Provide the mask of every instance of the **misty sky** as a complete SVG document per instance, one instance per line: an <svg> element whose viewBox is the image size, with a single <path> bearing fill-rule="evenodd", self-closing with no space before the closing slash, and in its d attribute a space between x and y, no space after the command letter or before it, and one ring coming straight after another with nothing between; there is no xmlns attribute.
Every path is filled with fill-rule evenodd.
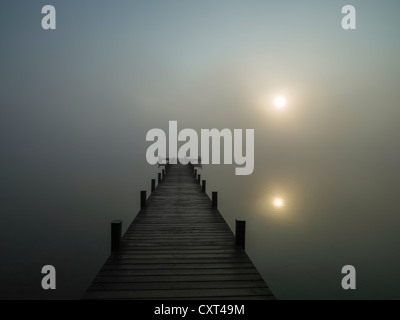
<svg viewBox="0 0 400 320"><path fill-rule="evenodd" d="M150 179L156 177L157 169L146 164L146 132L153 128L168 129L168 120L177 120L179 128L255 129L255 172L249 177L235 177L233 166L206 166L202 172L209 190L220 191L220 211L232 228L235 217L247 219L247 252L277 298L286 299L327 298L400 298L399 217L400 151L400 72L399 1L251 0L49 1L6 1L0 3L0 198L1 298L80 298L109 254L109 221L122 218L126 229L138 211L139 190L150 187ZM40 287L41 266L52 263L57 269L58 288L56 292L43 292ZM341 267L352 263L357 269L357 291L350 292L341 290ZM57 9L57 30L45 31L41 28L41 7L48 3ZM348 3L357 8L357 30L346 31L341 28L341 8ZM277 94L287 97L287 107L279 112L273 108L272 100ZM285 198L285 208L274 210L270 200L277 195Z"/></svg>

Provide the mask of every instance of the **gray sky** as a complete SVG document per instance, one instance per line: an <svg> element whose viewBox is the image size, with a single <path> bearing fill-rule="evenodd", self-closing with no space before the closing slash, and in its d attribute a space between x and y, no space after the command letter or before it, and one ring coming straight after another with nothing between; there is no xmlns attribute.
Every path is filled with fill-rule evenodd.
<svg viewBox="0 0 400 320"><path fill-rule="evenodd" d="M127 226L138 211L138 193L156 173L156 169L146 164L146 132L153 128L168 129L168 120L177 120L180 128L255 129L255 172L249 177L236 177L232 166L207 166L203 173L210 188L221 191L221 212L232 227L234 218L241 217L248 221L248 252L277 298L398 298L400 259L398 253L399 237L399 138L400 29L398 1L350 1L357 8L357 31L344 31L341 27L341 9L348 1L238 1L234 0L206 1L53 1L57 14L57 31L43 31L41 27L43 1L2 1L0 8L0 76L1 218L0 247L4 257L0 265L1 287L0 297L79 298L108 255L109 220L122 218ZM59 290L45 294L40 288L40 267L53 263L59 272ZM340 288L341 267L352 263L358 271L358 290L346 293ZM287 97L287 107L279 112L273 109L272 100L277 94ZM271 199L279 196L285 200L285 206L279 210L272 208Z"/></svg>

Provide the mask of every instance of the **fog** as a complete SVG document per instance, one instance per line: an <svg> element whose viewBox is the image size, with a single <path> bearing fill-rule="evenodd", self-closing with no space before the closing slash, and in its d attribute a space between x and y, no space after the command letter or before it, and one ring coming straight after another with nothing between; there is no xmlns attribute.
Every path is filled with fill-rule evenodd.
<svg viewBox="0 0 400 320"><path fill-rule="evenodd" d="M126 230L139 210L139 190L150 189L150 179L156 177L158 169L146 162L146 132L158 127L168 133L168 121L177 120L179 129L255 129L255 169L251 176L235 176L235 165L206 165L201 173L209 191L219 191L219 209L232 229L236 218L247 220L246 251L277 299L357 299L368 298L399 299L399 224L400 144L399 109L400 57L398 1L351 1L357 10L357 30L346 31L341 28L341 7L346 3L307 1L119 1L112 2L86 1L51 1L57 10L57 30L41 30L41 3L37 1L4 1L0 9L1 76L0 80L1 214L0 244L2 256L0 264L1 298L80 299L110 252L109 225L111 220L122 219ZM41 267L49 263L57 268L57 290L46 292L41 289ZM341 286L341 268L349 263L357 269L357 291L344 291ZM273 98L282 94L288 99L286 108L277 111L273 106ZM278 196L285 200L283 208L274 208L271 201Z"/></svg>

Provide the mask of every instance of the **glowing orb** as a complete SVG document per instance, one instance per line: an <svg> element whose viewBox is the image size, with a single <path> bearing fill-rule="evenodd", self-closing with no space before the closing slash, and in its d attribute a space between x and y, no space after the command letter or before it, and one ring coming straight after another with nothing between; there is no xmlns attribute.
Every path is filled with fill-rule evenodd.
<svg viewBox="0 0 400 320"><path fill-rule="evenodd" d="M274 104L276 108L281 109L285 107L287 102L285 98L282 96L278 96L280 97L276 97L274 101Z"/></svg>
<svg viewBox="0 0 400 320"><path fill-rule="evenodd" d="M278 208L280 208L284 206L284 202L282 198L275 198L273 202L274 206Z"/></svg>

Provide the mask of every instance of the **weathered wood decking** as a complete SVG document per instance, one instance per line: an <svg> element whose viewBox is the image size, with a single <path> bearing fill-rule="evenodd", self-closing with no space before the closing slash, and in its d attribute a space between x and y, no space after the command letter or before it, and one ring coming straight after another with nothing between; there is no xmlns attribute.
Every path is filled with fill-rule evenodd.
<svg viewBox="0 0 400 320"><path fill-rule="evenodd" d="M112 253L85 294L83 299L275 299L244 250L235 244L234 235L217 209L211 207L211 201L207 195L201 192L201 187L193 176L191 167L182 165L170 165L166 176L147 201L147 206L141 210L123 237L121 247L118 251Z"/></svg>

